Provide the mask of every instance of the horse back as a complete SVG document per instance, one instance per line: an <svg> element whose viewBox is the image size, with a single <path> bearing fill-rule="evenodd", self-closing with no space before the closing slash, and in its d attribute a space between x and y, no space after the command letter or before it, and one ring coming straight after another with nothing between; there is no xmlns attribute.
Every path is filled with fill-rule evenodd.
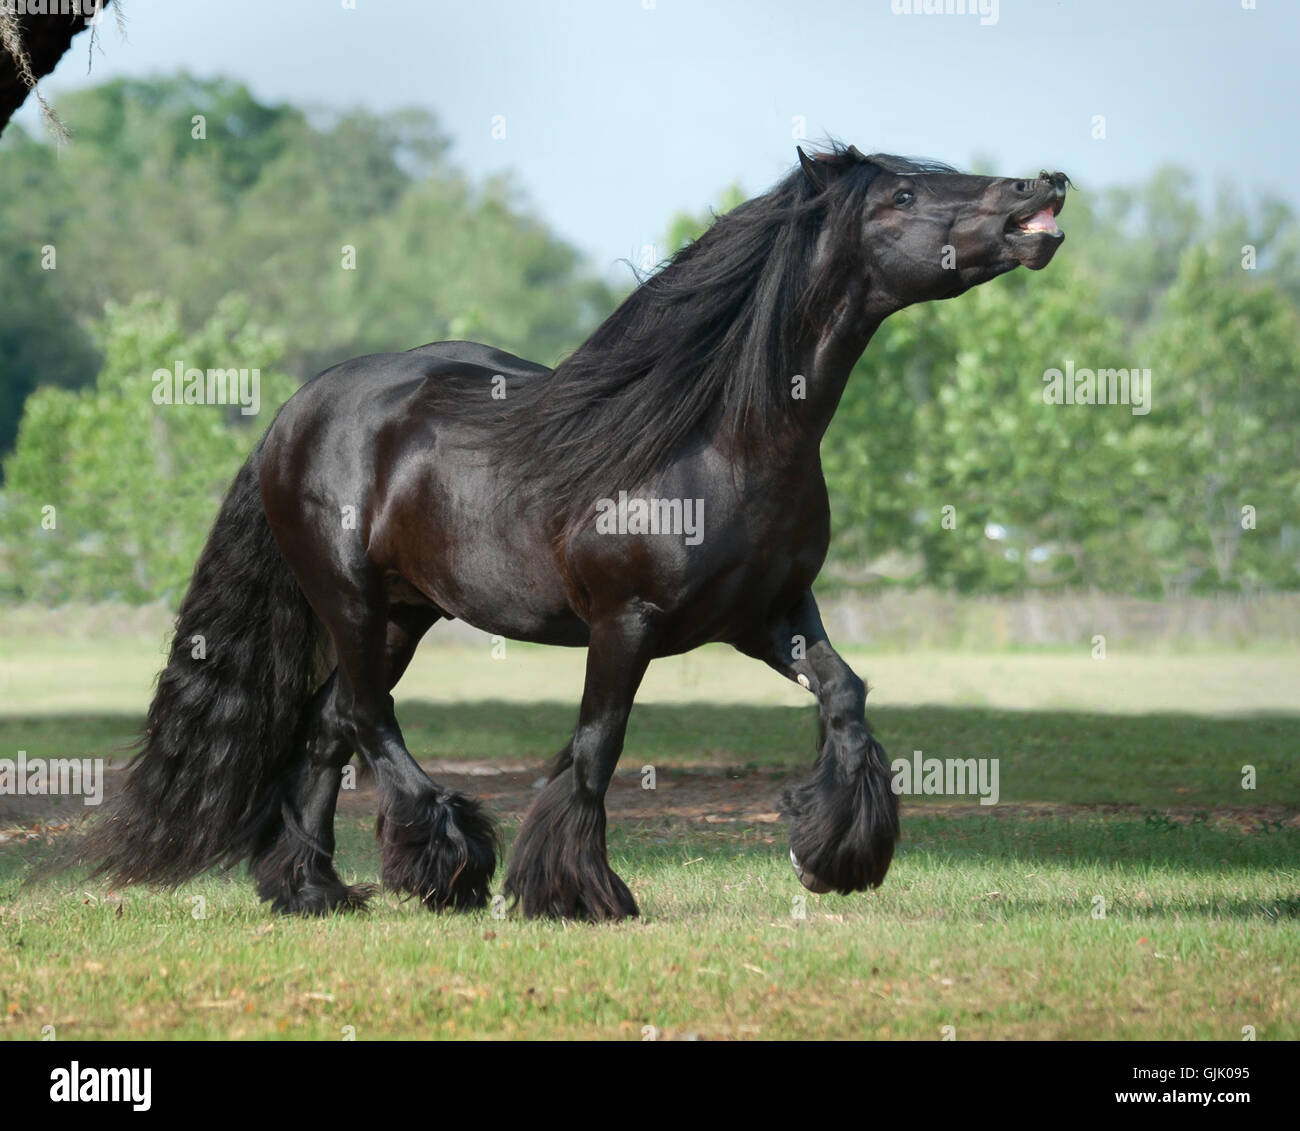
<svg viewBox="0 0 1300 1131"><path fill-rule="evenodd" d="M431 343L417 347L407 352L427 356L453 364L474 366L507 376L544 376L552 372L547 367L495 348L480 343L468 341L445 341Z"/></svg>

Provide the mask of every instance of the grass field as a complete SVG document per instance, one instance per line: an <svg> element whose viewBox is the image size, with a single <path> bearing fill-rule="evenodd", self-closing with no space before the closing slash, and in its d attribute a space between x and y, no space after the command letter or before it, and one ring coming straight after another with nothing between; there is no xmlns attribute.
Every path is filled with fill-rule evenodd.
<svg viewBox="0 0 1300 1131"><path fill-rule="evenodd" d="M207 877L175 892L110 891L72 876L22 886L24 871L83 807L69 799L36 811L0 796L0 1036L15 1039L140 1037L379 1039L468 1037L939 1038L950 1025L958 1038L1239 1038L1247 1025L1262 1039L1300 1038L1300 719L1295 712L1296 658L1285 655L1083 657L1065 654L851 656L873 685L871 720L893 756L998 758L1001 803L985 807L963 798L904 799L904 839L883 889L850 897L807 895L793 878L774 804L782 782L811 761L814 722L808 696L747 660L709 649L653 668L611 800L611 861L639 897L642 919L614 927L528 922L499 911L438 917L383 893L365 916L312 922L271 918L244 878ZM409 746L435 772L485 793L512 837L540 763L561 744L574 719L581 655L515 647L504 662L459 648L420 654L397 696ZM148 695L157 642L93 643L57 640L0 649L0 757L110 756L128 742ZM348 800L339 818L340 870L348 880L374 880L379 867L364 795ZM659 789L638 790L636 771L654 764ZM1242 766L1255 767L1256 789L1242 789Z"/></svg>

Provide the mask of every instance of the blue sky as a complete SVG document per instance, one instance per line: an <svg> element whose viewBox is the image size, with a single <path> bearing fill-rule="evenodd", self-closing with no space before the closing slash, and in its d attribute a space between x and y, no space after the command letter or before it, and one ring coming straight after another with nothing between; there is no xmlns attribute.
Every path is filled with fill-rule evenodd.
<svg viewBox="0 0 1300 1131"><path fill-rule="evenodd" d="M895 15L903 0L358 0L350 11L338 0L234 0L204 5L125 0L126 38L106 19L89 77L85 35L42 86L48 95L118 76L146 77L184 68L202 77L225 75L244 81L259 98L309 106L431 109L454 142L453 158L475 176L511 169L533 208L605 272L661 237L674 210L705 208L735 179L753 194L774 181L793 161L797 117L812 141L830 134L864 149L926 155L964 165L977 155L1008 176L1064 168L1083 190L1136 181L1167 161L1202 172L1205 191L1227 178L1250 193L1269 192L1299 207L1300 1L1258 0L1256 11L1230 0L998 0L996 23L981 24L980 15ZM1106 140L1092 138L1094 114L1106 116ZM31 99L17 120L40 129ZM494 115L505 117L505 139L492 138Z"/></svg>

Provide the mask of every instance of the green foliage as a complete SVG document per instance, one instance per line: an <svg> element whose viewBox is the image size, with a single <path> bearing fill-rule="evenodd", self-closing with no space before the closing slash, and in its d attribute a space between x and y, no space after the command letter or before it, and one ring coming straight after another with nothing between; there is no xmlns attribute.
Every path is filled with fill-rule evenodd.
<svg viewBox="0 0 1300 1131"><path fill-rule="evenodd" d="M1296 459L1296 427L1300 417L1300 321L1295 307L1269 282L1244 286L1236 248L1195 246L1184 253L1176 279L1165 297L1162 316L1149 335L1146 350L1167 380L1157 384L1166 425L1145 435L1141 453L1145 467L1160 471L1154 493L1163 513L1181 519L1166 526L1164 550L1168 558L1183 564L1185 583L1209 586L1236 583L1249 588L1294 587L1300 582L1300 467Z"/></svg>
<svg viewBox="0 0 1300 1131"><path fill-rule="evenodd" d="M283 348L279 338L250 320L248 299L234 295L220 302L203 328L185 333L175 304L145 295L122 307L110 302L98 333L105 362L93 387L76 390L46 387L29 396L16 449L6 464L7 493L0 520L8 568L4 571L6 595L54 603L66 599L144 601L179 596L230 481L278 407L297 386L277 366ZM171 370L178 360L186 368L246 368L260 372L260 413L244 416L238 406L155 403L155 369Z"/></svg>
<svg viewBox="0 0 1300 1131"><path fill-rule="evenodd" d="M22 229L28 214L25 194L19 193L17 207L0 210L0 249L5 269L0 274L0 454L8 450L13 442L24 401L38 383L70 387L92 380L99 362L88 334L69 314L55 272L42 269L42 262L49 262L50 246L39 232L26 233ZM46 161L46 153L35 145L37 167ZM0 182L4 181L4 162L0 159Z"/></svg>
<svg viewBox="0 0 1300 1131"><path fill-rule="evenodd" d="M1136 420L1124 406L1057 406L1043 403L1043 371L1062 367L1072 358L1079 365L1128 364L1117 324L1096 312L1096 300L1082 281L1072 284L1067 277L1041 280L1020 272L972 292L966 301L941 307L938 316L956 350L918 413L927 443L918 452L918 477L925 493L918 535L929 581L954 589L1012 589L1029 579L1033 556L1052 555L1056 581L1079 580L1085 569L1086 539L1108 521L1115 505L1114 484L1122 481L1123 439ZM955 526L946 530L939 516L942 505L955 507Z"/></svg>
<svg viewBox="0 0 1300 1131"><path fill-rule="evenodd" d="M38 384L82 385L93 381L97 366L89 329L108 303L150 291L173 298L186 332L200 328L223 295L238 289L285 340L284 369L301 380L349 356L408 348L448 337L473 336L552 364L579 342L614 303L606 287L586 273L576 253L531 215L508 180L472 185L445 161L447 143L430 114L414 110L376 116L362 111L309 118L294 106L260 104L238 83L180 76L153 81L117 80L61 98L57 109L75 135L60 156L10 125L0 146L0 196L19 205L0 216L0 260L7 264L0 305L0 455L11 445L22 400ZM54 270L40 266L44 246L57 252Z"/></svg>
<svg viewBox="0 0 1300 1131"><path fill-rule="evenodd" d="M252 443L248 422L208 411L166 412L121 390L184 351L227 365L214 327L242 325L222 303L232 290L278 336L277 371L299 381L342 358L451 338L474 338L553 364L611 310L615 297L530 210L508 178L472 183L447 162L447 141L427 112L316 114L258 102L238 83L181 76L153 81L118 80L67 96L58 106L75 139L60 156L11 125L0 145L0 194L19 204L0 217L0 454L11 445L23 410L23 433L4 470L16 478L0 501L2 592L52 600L97 595L140 597L179 585L237 459ZM915 307L886 321L859 364L822 448L835 530L825 584L900 582L974 593L1075 586L1147 595L1194 590L1292 589L1300 585L1300 478L1292 441L1300 414L1300 227L1287 207L1265 196L1250 206L1224 188L1207 211L1186 171L1163 167L1138 186L1072 194L1063 219L1069 242L1045 273L1016 272L952 301ZM1069 362L1076 368L1151 369L1151 408L1044 403L1044 374ZM664 243L673 254L748 195L732 184L712 212L673 216ZM60 530L35 533L31 505L58 505ZM190 447L208 463L173 469L170 463ZM129 301L145 292L169 296L167 303ZM1242 269L1247 245L1257 268Z"/></svg>
<svg viewBox="0 0 1300 1131"><path fill-rule="evenodd" d="M1105 223L1076 199L1065 215L1088 235L1069 242L1048 270L1038 275L1018 271L950 302L915 307L886 321L856 369L822 449L837 532L830 558L833 579L885 578L964 591L1018 591L1030 586L1071 586L1154 595L1196 588L1293 589L1300 581L1300 476L1294 456L1294 432L1300 417L1300 322L1280 254L1273 270L1242 270L1245 214L1226 214L1207 236L1198 236L1193 205L1183 200L1149 246L1141 237L1126 242L1118 219ZM1044 403L1045 374L1068 363L1079 369L1150 369L1149 405ZM1259 248L1273 247L1296 226L1270 205L1259 228ZM1157 176L1151 198L1169 200L1171 173ZM1147 286L1143 304L1133 300L1129 270ZM1115 293L1125 296L1126 313L1116 310ZM1109 261L1097 256L1098 241L1109 250Z"/></svg>

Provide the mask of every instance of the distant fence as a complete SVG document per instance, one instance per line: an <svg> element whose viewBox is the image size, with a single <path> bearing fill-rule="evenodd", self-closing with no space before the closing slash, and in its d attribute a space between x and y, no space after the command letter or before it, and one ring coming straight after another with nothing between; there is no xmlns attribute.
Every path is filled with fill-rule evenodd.
<svg viewBox="0 0 1300 1131"><path fill-rule="evenodd" d="M893 650L944 649L979 651L1042 647L1091 647L1094 636L1105 636L1107 647L1224 649L1300 647L1300 594L1209 596L1145 600L1101 594L1037 595L1018 597L960 597L928 591L891 591L872 594L829 594L820 598L823 617L833 643ZM20 604L0 606L0 643L17 644L26 639L48 637L92 639L117 636L156 636L161 648L175 612L164 605L72 605L52 609ZM428 643L483 644L488 637L458 621L435 626Z"/></svg>

